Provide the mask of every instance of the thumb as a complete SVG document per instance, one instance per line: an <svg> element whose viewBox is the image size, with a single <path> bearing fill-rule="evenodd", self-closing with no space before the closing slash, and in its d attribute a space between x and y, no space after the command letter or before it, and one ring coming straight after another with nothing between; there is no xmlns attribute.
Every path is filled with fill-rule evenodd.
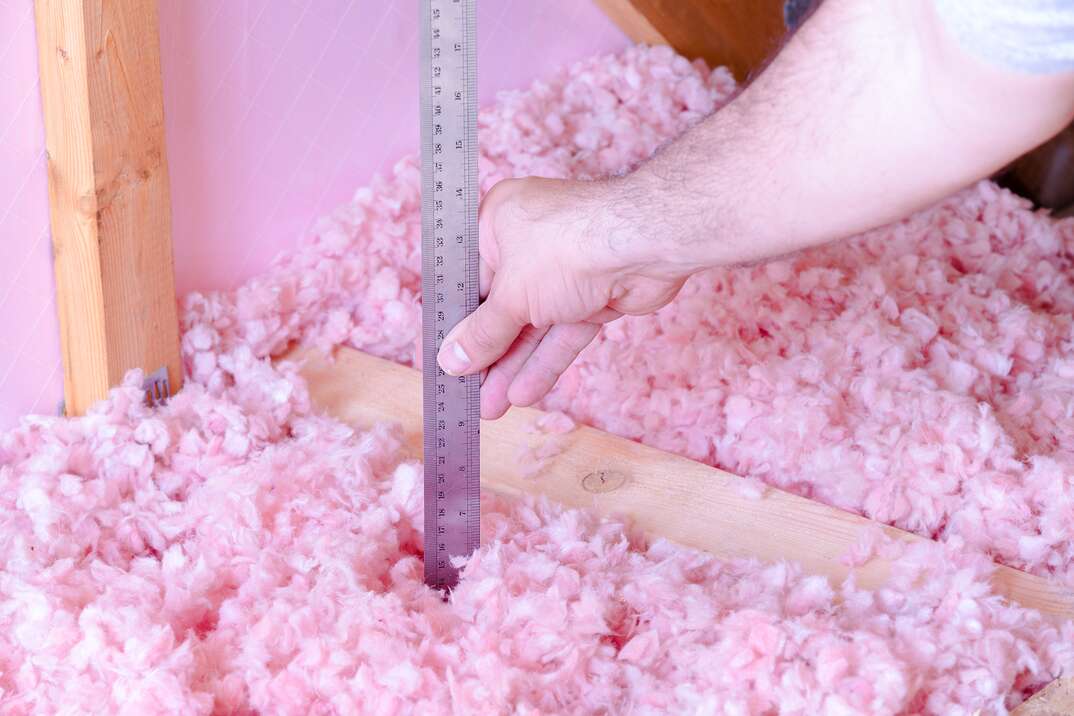
<svg viewBox="0 0 1074 716"><path fill-rule="evenodd" d="M438 362L445 372L451 375L462 375L475 373L488 367L507 352L525 325L503 301L495 290L471 315L463 319L446 337L438 353Z"/></svg>

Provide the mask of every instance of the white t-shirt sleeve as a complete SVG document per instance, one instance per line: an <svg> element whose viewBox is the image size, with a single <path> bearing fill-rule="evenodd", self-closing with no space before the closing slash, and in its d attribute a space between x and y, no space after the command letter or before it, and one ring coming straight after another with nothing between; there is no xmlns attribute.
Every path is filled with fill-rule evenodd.
<svg viewBox="0 0 1074 716"><path fill-rule="evenodd" d="M967 50L990 62L1016 70L1034 73L1055 73L1074 69L1074 0L935 0L938 13L949 30Z"/></svg>

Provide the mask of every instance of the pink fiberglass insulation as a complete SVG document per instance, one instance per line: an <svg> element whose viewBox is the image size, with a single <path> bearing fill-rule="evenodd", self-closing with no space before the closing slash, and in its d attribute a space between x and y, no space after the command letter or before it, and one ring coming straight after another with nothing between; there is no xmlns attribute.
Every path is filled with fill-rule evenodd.
<svg viewBox="0 0 1074 716"><path fill-rule="evenodd" d="M988 590L989 558L1074 584L1074 343L1070 270L1074 223L1054 221L988 182L897 225L768 265L712 271L691 280L679 299L657 315L610 324L544 404L575 419L941 540L909 549L864 541L850 561L880 549L899 557L891 586L872 592L803 575L795 566L722 561L664 542L649 543L622 525L541 503L484 500L484 541L448 604L421 585L421 470L400 458L399 442L389 425L361 434L316 413L293 366L274 367L267 358L294 340L327 348L342 344L412 363L419 324L419 179L415 162L406 161L323 221L303 248L234 293L187 298L183 346L190 382L160 411L141 406L136 375L84 419L30 418L0 439L0 713L226 714L429 713L963 714L1002 713L1047 681L1074 668L1074 630L1002 601ZM660 50L632 49L621 55L590 60L500 102L481 116L483 186L512 175L595 177L625 170L731 97L733 80ZM557 418L543 432L569 431L572 420Z"/></svg>

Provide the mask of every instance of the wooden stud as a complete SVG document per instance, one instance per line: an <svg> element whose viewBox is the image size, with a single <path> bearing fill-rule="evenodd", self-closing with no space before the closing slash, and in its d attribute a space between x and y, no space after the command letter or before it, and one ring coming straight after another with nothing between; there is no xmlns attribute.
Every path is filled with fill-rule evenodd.
<svg viewBox="0 0 1074 716"><path fill-rule="evenodd" d="M538 410L514 408L501 420L482 423L481 486L509 495L542 495L568 506L595 509L599 514L624 516L644 532L709 552L722 559L746 557L772 562L782 560L798 561L806 571L839 582L851 571L840 559L868 529L878 527L896 539L919 543L926 539L784 491L767 488L761 498L749 497L742 489L741 477L582 425L567 436L564 451L548 463L546 472L534 480L525 476L518 457L521 446L538 439L530 429L542 413ZM339 349L331 362L316 350L295 351L282 359L299 361L314 403L336 418L359 428L381 422L400 423L409 455L419 460L422 448L421 381L419 372L348 349ZM1052 617L1074 619L1074 594L1060 584L1004 566L998 566L992 582L998 594ZM855 570L858 585L878 588L887 578L889 565L878 558Z"/></svg>
<svg viewBox="0 0 1074 716"><path fill-rule="evenodd" d="M178 390L182 381L171 241L171 224L156 0L35 0L41 88L45 122L53 251L65 379L66 413L79 415L121 381L127 370L138 367L149 373L166 366L172 393Z"/></svg>
<svg viewBox="0 0 1074 716"><path fill-rule="evenodd" d="M785 0L598 0L598 4L621 29L635 41L650 44L667 44L686 57L703 59L711 66L728 66L739 81L744 81L760 68L775 54L787 32L783 14Z"/></svg>

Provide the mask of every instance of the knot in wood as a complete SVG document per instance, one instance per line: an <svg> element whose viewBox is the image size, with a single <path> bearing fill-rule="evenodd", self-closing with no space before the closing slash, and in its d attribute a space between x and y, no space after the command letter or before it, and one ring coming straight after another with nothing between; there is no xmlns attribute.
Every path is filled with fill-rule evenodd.
<svg viewBox="0 0 1074 716"><path fill-rule="evenodd" d="M589 473L581 479L582 488L588 492L597 494L611 492L624 486L628 480L627 475L621 472L612 470L600 470Z"/></svg>

